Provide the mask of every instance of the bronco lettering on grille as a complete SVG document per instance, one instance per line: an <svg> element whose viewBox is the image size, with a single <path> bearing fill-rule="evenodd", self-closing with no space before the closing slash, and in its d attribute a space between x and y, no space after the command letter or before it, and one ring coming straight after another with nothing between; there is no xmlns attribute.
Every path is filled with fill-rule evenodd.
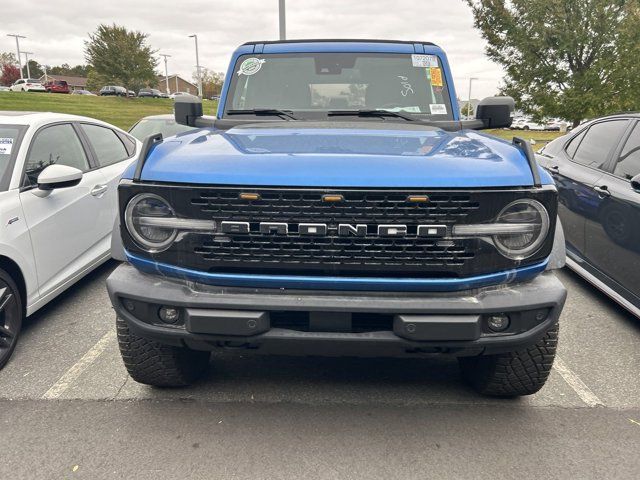
<svg viewBox="0 0 640 480"><path fill-rule="evenodd" d="M340 224L336 227L332 227L326 224L314 223L308 223L292 224L276 222L259 222L256 228L252 229L250 224L246 222L222 221L220 225L220 232L231 234L249 234L254 233L288 235L325 236L332 234L339 236L355 236L362 237L367 235L371 230L373 236L390 237L403 237L408 235L408 225L398 224L374 225L371 229L366 224ZM417 236L422 237L441 238L447 235L447 225L418 225L416 231Z"/></svg>

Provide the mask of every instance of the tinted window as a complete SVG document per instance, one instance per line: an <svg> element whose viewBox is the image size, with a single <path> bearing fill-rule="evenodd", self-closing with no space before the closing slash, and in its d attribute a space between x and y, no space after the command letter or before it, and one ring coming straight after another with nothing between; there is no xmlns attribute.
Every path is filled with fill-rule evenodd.
<svg viewBox="0 0 640 480"><path fill-rule="evenodd" d="M20 146L21 134L24 129L24 127L6 125L0 125L0 189L4 189L10 178L12 171L12 165L15 157Z"/></svg>
<svg viewBox="0 0 640 480"><path fill-rule="evenodd" d="M26 173L28 184L35 185L40 172L50 165L57 164L70 166L86 172L89 168L88 162L82 145L73 128L70 124L62 124L45 128L38 132L31 145L26 163Z"/></svg>
<svg viewBox="0 0 640 480"><path fill-rule="evenodd" d="M627 120L617 120L598 123L590 127L582 141L581 141L573 158L576 162L590 167L602 169L607 160L610 153L617 144L619 139L627 125Z"/></svg>
<svg viewBox="0 0 640 480"><path fill-rule="evenodd" d="M566 149L568 155L572 158L573 158L577 149L585 135L586 131L587 130L583 130L580 134L573 138L569 143Z"/></svg>
<svg viewBox="0 0 640 480"><path fill-rule="evenodd" d="M617 162L613 173L617 176L630 180L636 175L640 174L640 124L637 123L626 142L624 147Z"/></svg>
<svg viewBox="0 0 640 480"><path fill-rule="evenodd" d="M114 131L108 128L89 124L83 124L82 128L86 134L97 156L97 160L101 166L107 166L125 160L129 156L123 143Z"/></svg>

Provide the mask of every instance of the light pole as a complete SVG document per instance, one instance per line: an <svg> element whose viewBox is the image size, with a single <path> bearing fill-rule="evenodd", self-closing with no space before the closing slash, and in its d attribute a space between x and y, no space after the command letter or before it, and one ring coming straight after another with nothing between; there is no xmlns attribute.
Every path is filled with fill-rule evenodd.
<svg viewBox="0 0 640 480"><path fill-rule="evenodd" d="M280 40L286 40L286 11L285 0L279 0L279 36Z"/></svg>
<svg viewBox="0 0 640 480"><path fill-rule="evenodd" d="M33 55L33 52L29 52L23 51L25 52L21 52L25 55L26 66L27 72L27 78L31 78L29 64L29 55Z"/></svg>
<svg viewBox="0 0 640 480"><path fill-rule="evenodd" d="M169 83L168 74L168 69L167 58L172 56L171 55L165 54L160 54L160 56L164 57L165 73L166 92L168 96L170 93Z"/></svg>
<svg viewBox="0 0 640 480"><path fill-rule="evenodd" d="M197 73L198 85L198 95L201 99L202 97L202 83L200 67L199 60L198 45L198 41L197 34L192 34L194 35L189 35L189 38L194 38L195 40L196 62Z"/></svg>
<svg viewBox="0 0 640 480"><path fill-rule="evenodd" d="M471 112L471 97L472 87L472 83L474 80L478 80L478 78L472 77L470 77L469 82L468 102L467 107L467 117L468 119L471 115L470 110Z"/></svg>
<svg viewBox="0 0 640 480"><path fill-rule="evenodd" d="M7 36L15 37L16 43L17 53L17 57L19 65L20 71L20 76L22 79L23 75L22 69L21 54L19 44L19 39L24 39L27 37L15 34L7 34Z"/></svg>

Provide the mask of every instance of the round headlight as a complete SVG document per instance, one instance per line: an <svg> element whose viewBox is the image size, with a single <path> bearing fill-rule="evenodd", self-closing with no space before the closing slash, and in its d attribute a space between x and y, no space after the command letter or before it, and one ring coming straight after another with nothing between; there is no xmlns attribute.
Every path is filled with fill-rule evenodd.
<svg viewBox="0 0 640 480"><path fill-rule="evenodd" d="M154 194L138 194L129 201L125 211L125 221L127 229L133 238L140 247L150 252L158 252L166 249L173 243L178 233L175 227L170 226L162 219L174 219L175 215L173 210L166 200L159 196Z"/></svg>
<svg viewBox="0 0 640 480"><path fill-rule="evenodd" d="M495 223L516 227L511 232L507 233L508 227L504 234L498 234L493 237L495 244L501 253L509 258L520 260L533 255L543 244L548 234L550 225L548 212L539 201L528 199L521 199L511 203L502 210Z"/></svg>

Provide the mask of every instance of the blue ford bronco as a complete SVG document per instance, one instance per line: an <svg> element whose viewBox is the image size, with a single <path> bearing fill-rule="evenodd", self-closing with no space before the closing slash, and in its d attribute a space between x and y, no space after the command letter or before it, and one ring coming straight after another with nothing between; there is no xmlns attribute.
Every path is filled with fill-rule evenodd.
<svg viewBox="0 0 640 480"><path fill-rule="evenodd" d="M244 43L233 54L215 118L205 116L198 97L178 96L175 106L176 122L195 128L164 140L160 134L145 139L139 162L126 172L119 187L119 220L114 227L113 256L125 261L108 279L108 291L117 316L119 346L128 372L138 382L158 386L188 386L207 370L212 350L234 348L269 354L419 357L444 353L458 358L463 378L480 393L499 396L528 395L540 390L550 373L557 345L558 320L567 292L552 271L564 265L564 238L557 216L557 192L551 177L536 164L530 144L519 139L505 141L477 131L510 126L514 102L509 97L491 97L480 102L475 119L461 120L447 55L437 45L421 42L344 40L304 40Z"/></svg>

